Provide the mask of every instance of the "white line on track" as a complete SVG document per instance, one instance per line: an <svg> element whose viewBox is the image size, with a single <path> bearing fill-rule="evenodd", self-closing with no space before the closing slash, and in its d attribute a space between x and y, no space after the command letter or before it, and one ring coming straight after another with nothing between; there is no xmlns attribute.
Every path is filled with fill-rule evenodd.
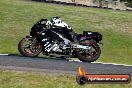
<svg viewBox="0 0 132 88"><path fill-rule="evenodd" d="M10 54L0 54L0 56L8 56Z"/></svg>
<svg viewBox="0 0 132 88"><path fill-rule="evenodd" d="M94 63L103 64L112 65L116 65L119 66L117 65L126 66L132 66L132 65L123 64L111 63L98 62L91 62ZM70 61L81 62L83 61L77 60L68 60Z"/></svg>
<svg viewBox="0 0 132 88"><path fill-rule="evenodd" d="M113 65L117 65L128 66L132 66L132 65L123 64L111 63L98 62L91 62L93 63L106 64Z"/></svg>
<svg viewBox="0 0 132 88"><path fill-rule="evenodd" d="M83 62L79 60L69 60L71 63L72 61L79 62Z"/></svg>

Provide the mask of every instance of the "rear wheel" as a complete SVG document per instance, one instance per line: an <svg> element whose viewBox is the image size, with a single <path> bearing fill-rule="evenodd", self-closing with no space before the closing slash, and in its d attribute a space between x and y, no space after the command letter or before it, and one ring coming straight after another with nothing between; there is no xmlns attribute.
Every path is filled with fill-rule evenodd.
<svg viewBox="0 0 132 88"><path fill-rule="evenodd" d="M29 57L34 57L38 56L41 52L42 51L42 47L38 41L35 39L37 38L27 37L25 38L24 38L19 42L18 47L18 51L19 51L21 55Z"/></svg>
<svg viewBox="0 0 132 88"><path fill-rule="evenodd" d="M83 42L83 45L87 46L86 45L90 47L90 49L88 50L84 50L77 52L76 53L77 58L81 61L86 62L93 62L97 60L100 56L101 52L101 50L98 44L97 43L86 40L86 41Z"/></svg>

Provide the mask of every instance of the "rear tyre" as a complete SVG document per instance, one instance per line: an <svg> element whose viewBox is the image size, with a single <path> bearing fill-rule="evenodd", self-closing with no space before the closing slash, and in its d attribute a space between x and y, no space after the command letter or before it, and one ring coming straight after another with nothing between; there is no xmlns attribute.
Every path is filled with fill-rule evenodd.
<svg viewBox="0 0 132 88"><path fill-rule="evenodd" d="M35 57L39 55L42 51L42 47L38 41L35 39L37 38L27 37L25 38L24 38L19 42L18 47L18 51L19 51L21 55L28 57Z"/></svg>
<svg viewBox="0 0 132 88"><path fill-rule="evenodd" d="M76 52L76 56L80 61L85 62L93 62L97 60L100 56L101 52L101 50L98 44L94 42L91 42L87 45L89 45L95 50L91 52L86 52L84 53L80 52Z"/></svg>

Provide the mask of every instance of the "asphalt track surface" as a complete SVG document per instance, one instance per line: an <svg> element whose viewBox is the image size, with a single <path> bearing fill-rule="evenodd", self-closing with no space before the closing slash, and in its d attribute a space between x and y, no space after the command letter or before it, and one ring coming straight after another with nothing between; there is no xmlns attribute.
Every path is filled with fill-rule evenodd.
<svg viewBox="0 0 132 88"><path fill-rule="evenodd" d="M80 62L74 61L69 61L68 59L54 58L40 57L34 58L18 56L14 56L10 55L12 56L0 56L0 69L17 70L32 71L47 72L64 73L76 74L77 69L80 65L81 66L88 72L86 73L104 74L128 74L132 75L132 66L115 65L109 64L93 63Z"/></svg>

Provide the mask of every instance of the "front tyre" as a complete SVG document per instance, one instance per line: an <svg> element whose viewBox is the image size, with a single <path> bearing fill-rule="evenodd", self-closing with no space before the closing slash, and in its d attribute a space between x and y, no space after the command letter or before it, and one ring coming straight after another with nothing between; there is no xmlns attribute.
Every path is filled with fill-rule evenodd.
<svg viewBox="0 0 132 88"><path fill-rule="evenodd" d="M18 46L18 51L19 51L21 55L28 57L35 57L39 55L42 51L42 47L38 41L37 42L36 38L28 37L23 38L19 43Z"/></svg>
<svg viewBox="0 0 132 88"><path fill-rule="evenodd" d="M90 51L80 52L76 52L76 56L80 61L85 62L93 62L97 60L100 56L101 52L101 50L98 44L94 42L89 41L88 44L85 44L91 47L91 50Z"/></svg>

